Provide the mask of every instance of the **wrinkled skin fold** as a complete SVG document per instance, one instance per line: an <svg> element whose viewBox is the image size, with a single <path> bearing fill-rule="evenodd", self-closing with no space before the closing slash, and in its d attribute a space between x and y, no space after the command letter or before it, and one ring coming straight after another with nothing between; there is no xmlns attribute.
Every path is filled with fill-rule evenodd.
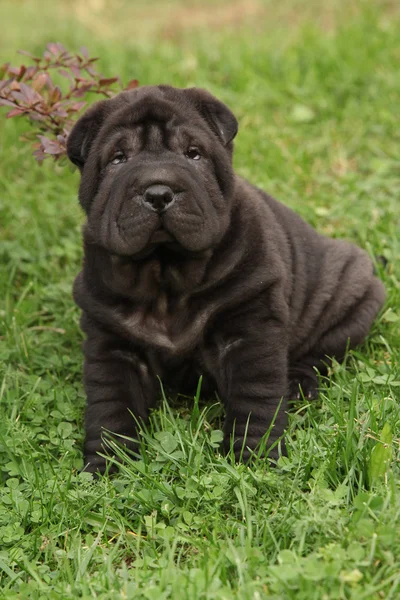
<svg viewBox="0 0 400 600"><path fill-rule="evenodd" d="M232 111L206 91L195 88L185 90L165 86L147 86L95 104L76 124L68 140L68 156L81 170L79 198L86 215L83 268L74 284L74 297L82 312L82 327L86 335L84 380L87 396L85 462L87 471L105 471L105 460L97 454L103 451L103 430L134 438L138 435L133 417L146 421L159 396L158 377L178 391L190 391L201 374L218 393L226 409L224 449L228 450L233 437L235 454L247 460L269 428L270 456L278 457L277 441L282 437L287 421L287 400L302 393L311 398L317 394L316 368L323 374L331 356L341 361L346 351L364 339L385 299L383 284L376 278L369 256L355 245L321 236L292 211L235 174L232 167L233 140L238 126Z"/></svg>

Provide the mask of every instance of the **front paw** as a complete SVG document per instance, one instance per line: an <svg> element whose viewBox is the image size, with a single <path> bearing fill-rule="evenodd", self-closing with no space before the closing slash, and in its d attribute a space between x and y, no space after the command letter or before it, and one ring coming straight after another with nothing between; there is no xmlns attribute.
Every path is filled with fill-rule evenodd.
<svg viewBox="0 0 400 600"><path fill-rule="evenodd" d="M239 438L232 440L231 436L226 435L223 441L223 452L228 455L231 450L235 457L235 461L246 463L259 457L262 458L267 458L276 462L280 456L284 456L287 454L285 442L284 438L272 438L271 436L266 440L255 438Z"/></svg>
<svg viewBox="0 0 400 600"><path fill-rule="evenodd" d="M118 468L115 464L110 461L108 461L103 457L96 454L89 455L85 455L84 460L84 466L81 471L91 473L95 475L112 474L118 472Z"/></svg>
<svg viewBox="0 0 400 600"><path fill-rule="evenodd" d="M122 444L119 439L114 438L113 442L121 448L121 454L116 448L113 452L114 448L108 443L107 439L86 441L84 449L84 467L81 471L100 474L113 474L119 472L119 463L123 463L125 453L131 459L136 460L139 456L139 445L137 441L133 440L124 440Z"/></svg>
<svg viewBox="0 0 400 600"><path fill-rule="evenodd" d="M288 396L289 400L302 400L303 398L306 400L313 400L317 399L319 394L318 381L316 376L301 375L303 376L299 376L291 378L289 385L289 394Z"/></svg>

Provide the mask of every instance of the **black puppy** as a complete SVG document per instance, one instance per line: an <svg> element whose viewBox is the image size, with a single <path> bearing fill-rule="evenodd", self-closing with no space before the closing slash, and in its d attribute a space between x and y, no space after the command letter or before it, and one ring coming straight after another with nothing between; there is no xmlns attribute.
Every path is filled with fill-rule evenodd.
<svg viewBox="0 0 400 600"><path fill-rule="evenodd" d="M374 276L372 263L366 253L354 245L320 236L296 214L238 176L232 170L232 142L238 127L236 119L227 107L204 90L156 86L125 92L113 99L98 102L77 122L68 139L68 156L81 169L80 201L88 217L84 230L84 264L74 286L75 300L82 310L82 327L86 334L84 379L87 396L85 458L88 470L105 470L105 460L96 454L102 450L102 429L133 437L137 435L131 413L144 421L159 396L158 377L181 391L203 374L213 383L226 407L225 448L234 430L235 448L239 456L247 426L245 460L267 430L282 399L282 403L269 438L270 445L282 435L287 421L285 399L298 392L299 383L307 397L315 397L317 390L316 367L323 373L327 357L342 359L349 343L351 347L363 340L385 299L383 284Z"/></svg>

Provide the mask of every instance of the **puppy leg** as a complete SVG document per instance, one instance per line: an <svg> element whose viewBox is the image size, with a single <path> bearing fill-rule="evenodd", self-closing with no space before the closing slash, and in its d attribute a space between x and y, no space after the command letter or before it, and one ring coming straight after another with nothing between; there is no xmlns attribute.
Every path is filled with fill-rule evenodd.
<svg viewBox="0 0 400 600"><path fill-rule="evenodd" d="M320 357L322 361L327 357L335 358L338 362L342 361L348 348L353 348L364 341L371 327L373 322L383 303L385 298L385 292L381 281L373 277L370 282L361 298L351 306L348 310L344 312L343 317L332 325L323 333L313 349L313 354Z"/></svg>
<svg viewBox="0 0 400 600"><path fill-rule="evenodd" d="M382 283L377 278L372 278L367 286L362 297L345 310L342 318L336 318L334 325L324 331L305 357L298 357L289 367L289 399L298 399L302 397L299 387L300 385L305 399L315 399L318 395L318 379L315 371L315 367L321 375L325 375L331 358L342 361L348 348L354 347L364 340L384 300L384 291ZM336 313L340 315L340 306L332 306Z"/></svg>
<svg viewBox="0 0 400 600"><path fill-rule="evenodd" d="M118 338L86 323L85 329L88 336L84 346L85 359L84 370L84 380L87 397L87 403L85 419L86 434L84 449L85 470L91 472L104 472L106 468L106 460L97 453L107 453L102 438L105 430L115 434L135 438L137 434L135 422L133 416L146 421L150 409L155 403L158 396L154 378L150 377L149 367L143 359L129 348ZM132 448L136 445L120 438L116 439Z"/></svg>
<svg viewBox="0 0 400 600"><path fill-rule="evenodd" d="M285 399L287 387L287 353L286 336L283 327L273 319L265 325L250 329L246 337L242 337L243 332L230 332L229 341L224 336L224 342L217 343L217 351L210 355L208 364L212 363L211 370L226 409L226 418L224 426L225 435L223 444L225 452L230 449L232 435L235 455L238 460L241 456L246 461L251 455L251 451L255 449L268 429L272 426L267 445L272 446L282 435L287 424L286 403ZM279 454L277 445L270 451L269 456L277 458Z"/></svg>

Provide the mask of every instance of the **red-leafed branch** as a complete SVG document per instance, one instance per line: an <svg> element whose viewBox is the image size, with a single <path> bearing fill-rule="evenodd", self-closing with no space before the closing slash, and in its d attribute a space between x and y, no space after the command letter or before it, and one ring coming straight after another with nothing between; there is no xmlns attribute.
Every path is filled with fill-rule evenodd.
<svg viewBox="0 0 400 600"><path fill-rule="evenodd" d="M8 108L7 118L23 116L30 121L31 127L23 136L23 140L31 142L34 148L33 154L40 163L49 155L57 160L66 155L66 140L75 121L87 105L87 96L92 93L110 97L123 89L132 89L138 86L137 80L132 80L124 88L119 77L106 78L97 72L94 65L98 58L90 58L86 48L81 48L79 53L75 54L68 52L61 43L49 43L43 55L39 58L25 51L19 52L29 58L33 65L15 67L7 63L0 67L0 105Z"/></svg>

